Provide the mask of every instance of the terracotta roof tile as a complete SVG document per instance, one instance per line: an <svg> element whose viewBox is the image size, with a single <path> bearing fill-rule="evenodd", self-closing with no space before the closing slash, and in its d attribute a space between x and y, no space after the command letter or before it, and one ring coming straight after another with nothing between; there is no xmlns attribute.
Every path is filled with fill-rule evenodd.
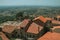
<svg viewBox="0 0 60 40"><path fill-rule="evenodd" d="M52 23L55 24L60 24L60 21L54 20L52 20Z"/></svg>
<svg viewBox="0 0 60 40"><path fill-rule="evenodd" d="M18 25L17 28L18 29L22 28L20 27L25 27L29 22L31 20L27 19L25 19L21 22L22 23Z"/></svg>
<svg viewBox="0 0 60 40"><path fill-rule="evenodd" d="M37 24L33 22L29 27L27 31L27 32L31 33L38 34L39 32L43 27L39 25L37 25ZM38 29L39 26L39 31Z"/></svg>
<svg viewBox="0 0 60 40"><path fill-rule="evenodd" d="M53 26L52 31L58 33L60 33L60 26Z"/></svg>
<svg viewBox="0 0 60 40"><path fill-rule="evenodd" d="M52 29L59 28L60 28L60 26L53 26L54 28Z"/></svg>
<svg viewBox="0 0 60 40"><path fill-rule="evenodd" d="M46 17L47 20L52 20L52 18L50 18Z"/></svg>
<svg viewBox="0 0 60 40"><path fill-rule="evenodd" d="M36 18L33 20L37 20L38 19L45 23L47 20L48 19L46 19L42 16L40 16Z"/></svg>
<svg viewBox="0 0 60 40"><path fill-rule="evenodd" d="M60 18L60 16L57 16L57 18Z"/></svg>
<svg viewBox="0 0 60 40"><path fill-rule="evenodd" d="M14 26L9 25L5 25L2 30L5 32L10 33L12 33L14 31L16 27Z"/></svg>
<svg viewBox="0 0 60 40"><path fill-rule="evenodd" d="M3 40L9 40L3 32L0 32L0 36L2 39Z"/></svg>
<svg viewBox="0 0 60 40"><path fill-rule="evenodd" d="M52 32L54 33L48 32L40 38L36 40L60 40L60 33L56 33Z"/></svg>

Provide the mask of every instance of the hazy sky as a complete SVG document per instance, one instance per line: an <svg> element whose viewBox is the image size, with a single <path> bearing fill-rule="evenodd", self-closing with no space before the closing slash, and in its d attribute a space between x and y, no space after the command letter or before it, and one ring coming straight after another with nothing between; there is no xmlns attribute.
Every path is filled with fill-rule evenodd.
<svg viewBox="0 0 60 40"><path fill-rule="evenodd" d="M60 6L60 0L0 0L0 6L16 6L27 5L27 6L29 5L33 5L46 6Z"/></svg>

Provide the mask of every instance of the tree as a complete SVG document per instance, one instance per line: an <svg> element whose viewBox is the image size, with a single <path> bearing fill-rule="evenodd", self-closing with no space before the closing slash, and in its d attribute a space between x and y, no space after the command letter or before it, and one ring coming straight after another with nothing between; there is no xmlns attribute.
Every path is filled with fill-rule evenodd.
<svg viewBox="0 0 60 40"><path fill-rule="evenodd" d="M22 20L23 16L23 12L20 12L16 14L16 19L18 20Z"/></svg>

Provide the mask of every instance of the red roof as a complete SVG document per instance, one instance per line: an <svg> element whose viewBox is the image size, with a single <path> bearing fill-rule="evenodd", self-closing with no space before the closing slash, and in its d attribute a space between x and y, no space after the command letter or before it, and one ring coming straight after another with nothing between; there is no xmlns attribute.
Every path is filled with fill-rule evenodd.
<svg viewBox="0 0 60 40"><path fill-rule="evenodd" d="M60 18L60 16L57 16L57 18Z"/></svg>
<svg viewBox="0 0 60 40"><path fill-rule="evenodd" d="M60 40L60 33L56 33L52 32L54 33L48 32L40 38L36 40Z"/></svg>
<svg viewBox="0 0 60 40"><path fill-rule="evenodd" d="M54 31L52 32L55 32L58 33L56 32L60 33L60 26L53 26L52 30Z"/></svg>
<svg viewBox="0 0 60 40"><path fill-rule="evenodd" d="M54 20L52 20L52 23L55 24L60 24L60 21Z"/></svg>
<svg viewBox="0 0 60 40"><path fill-rule="evenodd" d="M15 30L16 27L14 26L9 25L5 25L2 29L4 32L11 33Z"/></svg>
<svg viewBox="0 0 60 40"><path fill-rule="evenodd" d="M53 26L54 28L52 29L59 28L60 28L60 26Z"/></svg>
<svg viewBox="0 0 60 40"><path fill-rule="evenodd" d="M0 36L2 39L3 40L9 40L3 32L0 32Z"/></svg>
<svg viewBox="0 0 60 40"><path fill-rule="evenodd" d="M47 20L48 19L46 19L42 16L40 16L36 18L33 20L37 20L38 19L45 23Z"/></svg>
<svg viewBox="0 0 60 40"><path fill-rule="evenodd" d="M29 27L27 31L27 32L31 33L38 34L39 32L43 27L33 22ZM38 27L40 27L39 30L38 32Z"/></svg>
<svg viewBox="0 0 60 40"><path fill-rule="evenodd" d="M52 20L52 18L50 18L46 17L47 20Z"/></svg>
<svg viewBox="0 0 60 40"><path fill-rule="evenodd" d="M21 22L22 23L18 25L17 28L18 29L22 28L20 27L25 27L29 22L31 20L27 19L25 19Z"/></svg>

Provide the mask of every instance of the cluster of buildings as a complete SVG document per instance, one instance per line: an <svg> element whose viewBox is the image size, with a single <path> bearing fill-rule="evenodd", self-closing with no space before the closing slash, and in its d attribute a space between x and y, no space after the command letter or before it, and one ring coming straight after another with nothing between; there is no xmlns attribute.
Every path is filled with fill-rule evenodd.
<svg viewBox="0 0 60 40"><path fill-rule="evenodd" d="M23 21L16 25L4 25L4 27L2 28L0 28L0 36L2 39L3 40L10 40L10 38L15 38L25 40L60 40L60 17L59 16L54 18L54 19L46 17L40 16L32 20L28 19L24 19Z"/></svg>

